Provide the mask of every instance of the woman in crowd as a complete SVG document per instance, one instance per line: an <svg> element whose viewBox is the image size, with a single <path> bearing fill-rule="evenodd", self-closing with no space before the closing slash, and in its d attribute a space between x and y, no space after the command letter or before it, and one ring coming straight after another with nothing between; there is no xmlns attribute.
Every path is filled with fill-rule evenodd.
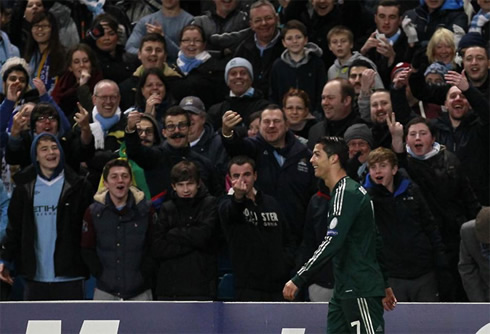
<svg viewBox="0 0 490 334"><path fill-rule="evenodd" d="M23 58L28 62L32 72L32 77L40 78L46 87L47 91L51 92L59 75L64 71L65 51L60 41L58 31L58 27L55 16L49 12L43 11L35 14L31 22L32 23L31 32L27 42Z"/></svg>
<svg viewBox="0 0 490 334"><path fill-rule="evenodd" d="M101 67L104 79L109 79L114 81L118 84L131 76L134 69L132 65L128 60L123 46L118 44L118 23L115 18L108 14L100 14L94 18L88 35L84 42L88 44L91 47L95 54Z"/></svg>
<svg viewBox="0 0 490 334"><path fill-rule="evenodd" d="M454 33L446 28L438 28L435 32L429 41L426 54L430 63L439 62L443 63L447 68L449 70L454 70L456 67L455 59L456 53L456 46L454 40Z"/></svg>
<svg viewBox="0 0 490 334"><path fill-rule="evenodd" d="M87 110L91 110L93 106L91 99L93 90L96 83L103 79L101 71L99 70L96 58L92 50L86 44L80 44L69 50L67 57L68 68L61 76L57 82L53 91L52 96L55 101L65 113L72 124L74 123L73 116L78 110L77 102L80 102L83 107Z"/></svg>
<svg viewBox="0 0 490 334"><path fill-rule="evenodd" d="M214 58L205 50L206 46L206 42L202 27L195 25L189 25L182 29L180 39L180 50L178 54L177 65L177 70L183 75L183 79L176 83L173 92L172 92L177 101L187 96L196 96L200 98L207 108L223 100L228 91L223 79L224 75L224 69L219 65L218 61Z"/></svg>
<svg viewBox="0 0 490 334"><path fill-rule="evenodd" d="M309 98L306 92L300 89L290 88L288 92L284 95L282 103L283 103L283 109L289 124L289 128L303 143L307 143L308 134L311 127L316 123L316 119L309 111Z"/></svg>
<svg viewBox="0 0 490 334"><path fill-rule="evenodd" d="M136 110L149 114L156 119L160 127L162 126L161 121L166 109L176 103L167 90L164 77L161 69L155 68L151 68L144 71L138 84L135 99L135 106L129 110L131 111Z"/></svg>

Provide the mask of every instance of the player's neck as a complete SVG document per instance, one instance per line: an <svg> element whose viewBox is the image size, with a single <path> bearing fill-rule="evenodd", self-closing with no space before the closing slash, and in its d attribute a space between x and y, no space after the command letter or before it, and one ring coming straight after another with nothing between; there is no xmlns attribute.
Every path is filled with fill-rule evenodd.
<svg viewBox="0 0 490 334"><path fill-rule="evenodd" d="M343 178L347 175L344 169L340 169L336 170L333 170L330 172L325 180L325 185L332 191L337 183Z"/></svg>

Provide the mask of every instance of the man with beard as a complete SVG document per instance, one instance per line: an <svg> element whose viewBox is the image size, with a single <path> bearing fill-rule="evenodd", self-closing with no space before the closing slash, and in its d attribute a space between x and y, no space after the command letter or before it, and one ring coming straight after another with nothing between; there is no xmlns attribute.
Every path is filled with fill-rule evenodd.
<svg viewBox="0 0 490 334"><path fill-rule="evenodd" d="M411 110L406 100L405 94L405 90L399 90L391 89L390 91L384 90L377 90L371 95L369 107L370 113L366 115L366 113L361 113L361 117L367 122L371 129L374 141L373 149L381 146L387 148L391 148L391 135L387 123L387 119L391 117L396 117L396 120L403 125L416 115Z"/></svg>
<svg viewBox="0 0 490 334"><path fill-rule="evenodd" d="M217 175L210 160L200 154L195 152L190 149L188 136L190 124L190 118L186 110L179 106L175 106L168 109L163 119L164 126L162 130L162 134L166 139L163 145L156 147L148 147L142 144L137 132L137 125L142 114L138 112L130 112L131 121L128 124L125 130L125 136L128 158L133 160L145 170L145 174L154 206L158 208L172 190L170 179L170 171L175 164L183 160L189 160L194 162L199 166L202 179L212 194L218 196L222 194L224 185L219 183Z"/></svg>

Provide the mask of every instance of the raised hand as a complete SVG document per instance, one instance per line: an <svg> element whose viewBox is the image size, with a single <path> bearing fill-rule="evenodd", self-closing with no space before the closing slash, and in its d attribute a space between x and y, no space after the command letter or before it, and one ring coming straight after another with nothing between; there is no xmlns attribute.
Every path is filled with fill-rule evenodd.
<svg viewBox="0 0 490 334"><path fill-rule="evenodd" d="M237 125L242 122L242 118L238 113L231 110L227 110L223 115L222 120L222 131L224 136L230 136L232 133L232 129Z"/></svg>
<svg viewBox="0 0 490 334"><path fill-rule="evenodd" d="M449 85L453 85L457 87L463 92L469 89L469 83L467 79L465 74L465 70L463 70L461 74L455 71L448 71L448 73L444 76L445 80Z"/></svg>
<svg viewBox="0 0 490 334"><path fill-rule="evenodd" d="M73 118L78 125L81 129L88 129L90 128L89 123L89 119L90 119L88 111L84 108L82 106L79 102L77 105L79 111L75 114Z"/></svg>
<svg viewBox="0 0 490 334"><path fill-rule="evenodd" d="M131 132L136 130L136 124L140 122L141 120L141 113L137 111L133 111L128 114L127 123L127 130Z"/></svg>
<svg viewBox="0 0 490 334"><path fill-rule="evenodd" d="M32 81L34 85L38 91L39 92L39 96L46 94L47 90L45 85L41 79L36 77L37 78L33 78Z"/></svg>
<svg viewBox="0 0 490 334"><path fill-rule="evenodd" d="M9 85L6 93L7 95L7 99L11 101L16 102L19 98L22 92L19 89L20 82L16 81L17 82L12 83Z"/></svg>
<svg viewBox="0 0 490 334"><path fill-rule="evenodd" d="M16 113L13 117L13 121L11 129L11 135L14 137L18 137L21 131L27 126L29 121L30 121L30 117L26 114L26 108L23 108L23 109Z"/></svg>

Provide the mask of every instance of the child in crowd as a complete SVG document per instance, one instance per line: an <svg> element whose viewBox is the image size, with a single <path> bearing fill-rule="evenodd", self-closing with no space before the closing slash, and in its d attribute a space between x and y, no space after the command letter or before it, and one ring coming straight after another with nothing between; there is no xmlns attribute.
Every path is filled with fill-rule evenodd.
<svg viewBox="0 0 490 334"><path fill-rule="evenodd" d="M323 87L327 80L325 67L321 57L323 52L318 45L308 42L307 31L305 25L299 21L292 20L287 22L281 32L282 42L286 50L282 53L281 57L274 62L271 72L270 99L274 102L282 106L282 100L286 92L291 88L295 88L304 90L315 104L308 106L310 110L321 112L321 95Z"/></svg>
<svg viewBox="0 0 490 334"><path fill-rule="evenodd" d="M327 35L327 40L329 48L337 58L332 66L328 70L328 80L331 80L335 78L341 78L348 79L348 71L351 64L354 60L362 59L371 64L373 69L377 71L376 65L368 58L363 56L358 51L352 51L354 39L352 31L348 28L343 26L337 26L332 28ZM381 78L376 72L374 88L377 89L383 89L384 87Z"/></svg>

